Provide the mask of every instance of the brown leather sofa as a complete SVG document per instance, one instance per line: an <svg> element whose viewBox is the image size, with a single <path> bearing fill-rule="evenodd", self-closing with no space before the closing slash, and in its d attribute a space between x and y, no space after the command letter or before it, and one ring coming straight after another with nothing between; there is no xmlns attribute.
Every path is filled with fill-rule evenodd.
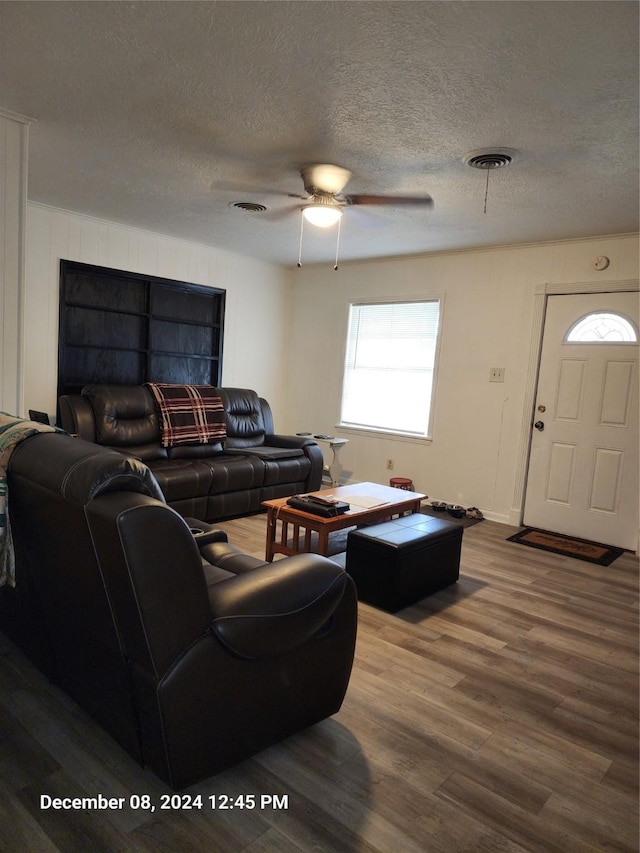
<svg viewBox="0 0 640 853"><path fill-rule="evenodd" d="M321 487L323 464L322 451L315 441L306 437L275 435L270 405L253 390L232 388L216 389L223 402L226 420L226 439L223 443L183 445L176 447L162 447L161 429L154 398L148 386L90 385L83 388L81 395L62 396L59 400L59 420L63 429L86 440L130 454L144 461L152 471L168 504L181 514L210 521L256 512L264 500L317 490Z"/></svg>
<svg viewBox="0 0 640 853"><path fill-rule="evenodd" d="M58 432L34 435L21 441L12 453L8 471L8 506L16 558L15 587L0 587L0 625L46 675L102 725L128 753L176 790L193 784L338 711L350 677L356 633L356 593L352 579L332 561L314 554L302 554L270 564L242 553L227 541L225 533L199 521L187 521L166 504L151 469L135 458Z"/></svg>

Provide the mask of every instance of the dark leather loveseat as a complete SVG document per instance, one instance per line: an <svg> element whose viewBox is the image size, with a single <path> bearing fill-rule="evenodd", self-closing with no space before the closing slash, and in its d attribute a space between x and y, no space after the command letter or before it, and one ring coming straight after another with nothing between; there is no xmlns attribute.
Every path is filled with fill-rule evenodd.
<svg viewBox="0 0 640 853"><path fill-rule="evenodd" d="M275 435L270 405L253 390L232 388L215 389L223 403L226 422L226 438L221 442L164 447L161 441L161 426L154 397L148 386L90 385L84 388L81 395L62 396L58 402L61 428L86 440L130 454L144 461L152 471L168 504L181 514L210 521L259 511L261 501L320 489L322 479L323 455L317 443L306 437Z"/></svg>
<svg viewBox="0 0 640 853"><path fill-rule="evenodd" d="M196 521L188 522L166 504L151 469L134 458L58 432L28 436L13 449L8 468L8 507L15 552L15 586L0 587L0 626L54 683L71 695L130 754L176 790L193 784L336 712L342 703L352 667L356 627L356 592L351 578L331 560L308 553L269 564L243 553L226 541L226 533Z"/></svg>

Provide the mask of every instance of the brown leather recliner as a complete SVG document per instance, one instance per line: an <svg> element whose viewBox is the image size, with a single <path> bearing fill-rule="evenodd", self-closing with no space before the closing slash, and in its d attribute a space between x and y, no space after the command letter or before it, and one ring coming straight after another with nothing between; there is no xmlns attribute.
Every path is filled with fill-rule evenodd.
<svg viewBox="0 0 640 853"><path fill-rule="evenodd" d="M56 684L66 691L133 756L176 790L191 785L330 715L340 708L350 677L356 634L356 592L352 579L332 561L314 554L302 554L269 564L243 553L226 541L226 533L193 520L187 521L166 504L151 471L141 461L66 435L50 433L24 439L12 453L8 475L9 512L16 555L16 586L0 588L0 625Z"/></svg>

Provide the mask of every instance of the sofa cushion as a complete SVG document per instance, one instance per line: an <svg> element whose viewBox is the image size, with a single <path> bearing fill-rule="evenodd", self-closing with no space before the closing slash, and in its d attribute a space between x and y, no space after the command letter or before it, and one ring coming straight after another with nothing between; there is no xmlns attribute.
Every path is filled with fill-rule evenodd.
<svg viewBox="0 0 640 853"><path fill-rule="evenodd" d="M158 383L146 383L156 400L160 418L161 442L164 447L173 447L177 445L208 444L224 440L226 433L226 424L223 404L217 390L207 385L197 385Z"/></svg>
<svg viewBox="0 0 640 853"><path fill-rule="evenodd" d="M140 461L147 462L155 461L168 458L167 449L163 448L157 441L142 445L137 445L133 444L124 446L110 445L108 447L126 455L132 456Z"/></svg>
<svg viewBox="0 0 640 853"><path fill-rule="evenodd" d="M226 448L227 454L251 455L266 461L288 459L301 457L306 458L302 449L298 447L294 448L277 447L264 445L260 445L255 447L233 448Z"/></svg>
<svg viewBox="0 0 640 853"><path fill-rule="evenodd" d="M181 459L185 458L192 459L207 458L216 456L224 452L224 448L221 442L202 444L195 445L191 444L187 445L178 445L173 447L169 447L165 450L168 459Z"/></svg>
<svg viewBox="0 0 640 853"><path fill-rule="evenodd" d="M212 479L208 495L213 495L258 489L263 486L266 468L264 462L257 458L235 455L228 455L226 453L209 459L201 460L202 464L206 464L210 469Z"/></svg>
<svg viewBox="0 0 640 853"><path fill-rule="evenodd" d="M94 413L96 440L98 444L116 448L125 447L144 461L167 456L160 444L160 428L153 397L145 386L99 385L87 385L82 390L82 396L88 400Z"/></svg>
<svg viewBox="0 0 640 853"><path fill-rule="evenodd" d="M207 496L211 487L212 473L209 466L198 460L181 459L183 460L158 460L151 463L150 467L164 495L167 502L172 503L189 499Z"/></svg>
<svg viewBox="0 0 640 853"><path fill-rule="evenodd" d="M249 389L231 388L218 388L226 412L227 434L225 448L245 448L263 445L266 431L260 399L255 391Z"/></svg>
<svg viewBox="0 0 640 853"><path fill-rule="evenodd" d="M270 460L264 459L262 460L265 466L264 485L269 486L293 483L305 482L308 477L311 466L310 460L302 454L294 458Z"/></svg>

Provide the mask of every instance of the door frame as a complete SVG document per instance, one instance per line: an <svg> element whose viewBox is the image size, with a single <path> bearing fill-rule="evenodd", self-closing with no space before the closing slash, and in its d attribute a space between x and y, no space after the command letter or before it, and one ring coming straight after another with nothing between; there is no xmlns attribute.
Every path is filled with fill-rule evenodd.
<svg viewBox="0 0 640 853"><path fill-rule="evenodd" d="M602 282L596 281L566 283L548 282L535 286L534 307L531 330L531 341L524 397L524 405L519 444L520 449L516 473L513 501L509 523L518 526L523 526L524 506L529 468L532 437L531 429L534 417L548 297L552 295L571 295L603 293L640 292L640 282L635 279Z"/></svg>

